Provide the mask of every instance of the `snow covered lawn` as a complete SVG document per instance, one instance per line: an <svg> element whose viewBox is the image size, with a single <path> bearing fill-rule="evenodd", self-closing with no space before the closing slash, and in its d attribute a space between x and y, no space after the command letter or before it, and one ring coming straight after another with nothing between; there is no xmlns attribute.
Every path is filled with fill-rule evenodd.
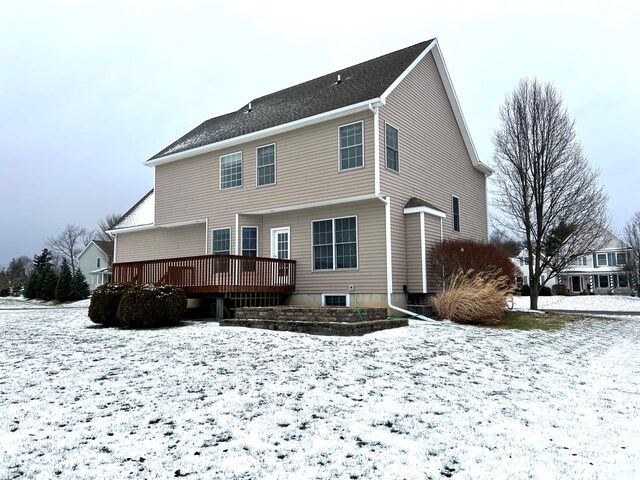
<svg viewBox="0 0 640 480"><path fill-rule="evenodd" d="M561 310L600 311L637 312L640 316L640 298L626 295L577 295L573 296L551 296L538 298L538 308L546 310L556 309ZM514 307L520 309L528 309L530 305L530 297L514 296Z"/></svg>
<svg viewBox="0 0 640 480"><path fill-rule="evenodd" d="M36 310L0 310L0 478L171 478L188 474L188 478L282 479L329 478L581 479L640 478L640 317L581 319L554 330L507 330L438 323L411 322L410 327L380 332L357 338L323 337L237 328L220 328L216 323L192 322L177 328L146 331L126 331L92 326L84 308L47 308Z"/></svg>

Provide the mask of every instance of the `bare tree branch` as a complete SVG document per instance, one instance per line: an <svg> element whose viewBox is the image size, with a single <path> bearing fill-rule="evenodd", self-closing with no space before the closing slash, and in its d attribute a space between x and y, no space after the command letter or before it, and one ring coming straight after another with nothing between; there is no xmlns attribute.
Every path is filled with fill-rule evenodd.
<svg viewBox="0 0 640 480"><path fill-rule="evenodd" d="M58 236L50 238L47 243L53 252L62 258L66 258L73 271L75 271L76 259L79 254L85 246L87 230L83 227L75 225L67 224L62 232Z"/></svg>
<svg viewBox="0 0 640 480"><path fill-rule="evenodd" d="M502 229L510 232L522 241L529 256L529 276L531 284L531 307L536 309L541 275L546 268L551 269L553 276L563 269L577 256L598 247L602 238L599 231L608 225L607 196L599 183L599 171L591 168L576 137L574 123L563 106L561 96L552 84L525 79L519 82L499 110L500 125L493 135L495 171L494 180L498 194L494 203L504 216L497 222Z"/></svg>

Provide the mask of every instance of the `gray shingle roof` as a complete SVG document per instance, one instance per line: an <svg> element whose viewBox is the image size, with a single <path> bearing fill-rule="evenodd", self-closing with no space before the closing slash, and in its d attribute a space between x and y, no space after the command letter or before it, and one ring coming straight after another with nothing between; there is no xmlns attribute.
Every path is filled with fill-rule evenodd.
<svg viewBox="0 0 640 480"><path fill-rule="evenodd" d="M413 196L409 199L409 200L405 206L405 208L424 207L439 211L443 213L446 213L437 207L417 197Z"/></svg>
<svg viewBox="0 0 640 480"><path fill-rule="evenodd" d="M269 128L380 97L391 85L429 45L434 40L429 40L377 58L355 65L250 101L252 111L248 111L248 104L236 111L206 121L155 155L150 160L185 151ZM339 74L342 81L336 83Z"/></svg>

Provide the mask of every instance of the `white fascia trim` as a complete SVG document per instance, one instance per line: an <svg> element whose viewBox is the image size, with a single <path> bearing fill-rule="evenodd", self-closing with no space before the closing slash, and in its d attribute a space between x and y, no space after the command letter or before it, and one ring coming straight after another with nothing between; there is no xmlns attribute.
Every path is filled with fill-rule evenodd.
<svg viewBox="0 0 640 480"><path fill-rule="evenodd" d="M489 177L494 171L488 166L482 163L479 158L471 137L456 94L443 58L436 39L433 51L433 56L454 114L473 165L477 169Z"/></svg>
<svg viewBox="0 0 640 480"><path fill-rule="evenodd" d="M164 164L190 157L214 151L270 136L275 134L282 133L310 125L333 119L338 118L369 109L371 105L378 106L382 104L379 98L375 98L308 117L284 124L268 128L207 145L172 154L155 159L148 160L142 163L150 167Z"/></svg>
<svg viewBox="0 0 640 480"><path fill-rule="evenodd" d="M417 213L425 213L433 216L442 218L446 218L446 213L438 210L423 206L416 207L412 207L404 208L404 215L410 214Z"/></svg>
<svg viewBox="0 0 640 480"><path fill-rule="evenodd" d="M116 235L124 233L128 233L141 231L154 229L156 226L152 224L147 224L145 225L141 225L126 227L121 228L107 231L110 235Z"/></svg>
<svg viewBox="0 0 640 480"><path fill-rule="evenodd" d="M193 220L177 222L159 225L155 225L157 229L158 228L175 228L184 226L188 226L198 224L205 223L206 225L207 219L199 219L197 220Z"/></svg>
<svg viewBox="0 0 640 480"><path fill-rule="evenodd" d="M381 96L380 99L383 104L386 104L386 99L392 92L411 72L434 47L438 48L437 47L437 41L435 38L425 49L405 70L387 89Z"/></svg>
<svg viewBox="0 0 640 480"><path fill-rule="evenodd" d="M303 204L301 204L260 210L244 213L247 215L262 215L292 211L320 207L342 204L376 199L378 196L374 194L365 194L356 196L333 199Z"/></svg>

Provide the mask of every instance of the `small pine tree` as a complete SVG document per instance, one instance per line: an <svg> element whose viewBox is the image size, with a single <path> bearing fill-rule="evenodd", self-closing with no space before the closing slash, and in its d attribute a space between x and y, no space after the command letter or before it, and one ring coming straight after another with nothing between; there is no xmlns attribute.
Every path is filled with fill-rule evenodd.
<svg viewBox="0 0 640 480"><path fill-rule="evenodd" d="M66 301L70 299L71 290L72 276L71 270L68 262L65 257L62 263L59 274L57 284L55 291L55 298L60 301Z"/></svg>
<svg viewBox="0 0 640 480"><path fill-rule="evenodd" d="M38 294L36 298L39 298L46 301L53 300L55 296L56 287L58 282L58 277L52 265L48 265L42 273L42 278Z"/></svg>
<svg viewBox="0 0 640 480"><path fill-rule="evenodd" d="M28 299L33 299L37 298L38 292L40 288L41 280L41 273L37 269L33 269L26 282L24 286L23 296Z"/></svg>
<svg viewBox="0 0 640 480"><path fill-rule="evenodd" d="M73 274L70 285L69 300L80 300L88 298L90 294L90 289L85 277L82 271L78 267Z"/></svg>

